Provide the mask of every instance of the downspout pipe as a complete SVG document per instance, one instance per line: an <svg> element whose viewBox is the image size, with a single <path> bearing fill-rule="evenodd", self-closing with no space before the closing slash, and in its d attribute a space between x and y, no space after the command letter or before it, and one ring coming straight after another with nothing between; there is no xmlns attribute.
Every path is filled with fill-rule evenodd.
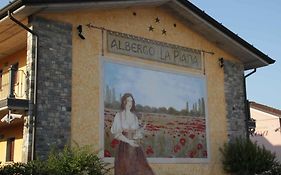
<svg viewBox="0 0 281 175"><path fill-rule="evenodd" d="M250 139L249 138L250 136L249 129L249 123L248 123L250 119L250 110L249 103L247 98L246 85L246 78L255 73L256 71L256 67L253 71L244 76L244 100L245 110L246 120L245 118L246 122L245 120L246 126L246 138Z"/></svg>
<svg viewBox="0 0 281 175"><path fill-rule="evenodd" d="M33 98L29 99L32 100L30 103L33 107L29 107L30 112L33 112L33 115L31 115L32 119L31 124L32 124L32 128L31 153L30 159L33 160L35 159L35 138L36 126L35 128L36 122L36 116L35 118L37 111L37 86L38 78L37 80L38 66L38 44L39 36L32 30L16 19L10 11L8 11L8 15L11 20L24 29L28 32L32 34L32 35L35 39L34 48L34 78L32 81L32 76L30 86L34 85ZM33 66L31 66L31 70L32 68ZM33 81L33 83L31 82ZM28 156L29 158L29 155Z"/></svg>
<svg viewBox="0 0 281 175"><path fill-rule="evenodd" d="M255 73L256 71L256 67L253 71L244 76L244 78L246 78Z"/></svg>

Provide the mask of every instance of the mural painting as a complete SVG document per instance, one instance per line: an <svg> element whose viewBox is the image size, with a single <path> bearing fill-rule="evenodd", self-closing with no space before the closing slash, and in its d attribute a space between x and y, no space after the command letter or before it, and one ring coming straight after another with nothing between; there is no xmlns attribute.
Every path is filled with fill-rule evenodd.
<svg viewBox="0 0 281 175"><path fill-rule="evenodd" d="M138 148L140 159L134 158L133 160L139 161L146 167L146 157L149 162L167 163L172 160L173 163L180 162L188 162L196 159L200 161L208 159L208 153L206 125L206 89L204 76L182 73L178 73L165 70L133 65L117 62L111 60L103 59L102 64L103 75L102 79L103 83L102 91L104 112L102 117L104 123L103 138L104 158L115 158L115 161L120 161L120 147L129 150L129 148L123 146L123 141L132 147ZM130 150L125 153L130 155ZM131 110L126 110L127 106ZM134 130L132 135L130 130ZM147 165L148 170L151 168ZM126 111L130 112L127 115Z"/></svg>

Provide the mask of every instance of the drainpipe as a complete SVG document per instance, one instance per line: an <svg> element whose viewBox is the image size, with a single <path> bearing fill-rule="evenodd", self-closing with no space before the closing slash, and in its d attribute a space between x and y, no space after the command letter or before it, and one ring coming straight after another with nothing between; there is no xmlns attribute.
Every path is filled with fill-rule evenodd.
<svg viewBox="0 0 281 175"><path fill-rule="evenodd" d="M249 123L248 123L250 119L250 109L249 102L247 98L246 85L246 78L248 77L256 72L256 67L253 71L248 74L244 76L244 101L245 107L246 123L245 121L246 125L246 136L249 140L250 133L249 132Z"/></svg>
<svg viewBox="0 0 281 175"><path fill-rule="evenodd" d="M33 95L33 99L31 95L31 99L29 99L29 109L30 113L33 113L33 115L31 115L32 119L31 121L32 127L31 154L31 160L34 160L35 158L35 138L36 126L35 128L36 122L36 116L35 118L37 111L37 82L38 82L37 78L38 66L37 68L38 56L38 44L39 36L32 30L16 19L14 18L13 14L9 11L8 10L8 15L11 20L24 29L28 32L32 34L32 35L35 39L34 47L34 79L31 78L30 88L33 84L34 88ZM31 66L31 70L32 68L33 66Z"/></svg>

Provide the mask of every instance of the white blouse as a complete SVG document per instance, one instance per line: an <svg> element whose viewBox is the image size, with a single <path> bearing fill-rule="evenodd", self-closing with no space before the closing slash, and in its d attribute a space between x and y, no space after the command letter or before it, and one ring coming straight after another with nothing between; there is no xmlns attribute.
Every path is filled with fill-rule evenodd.
<svg viewBox="0 0 281 175"><path fill-rule="evenodd" d="M136 115L130 112L131 113L126 113L125 111L121 111L121 112L116 113L111 129L111 133L115 135L116 136L120 134L125 130L135 130L139 129L139 124L138 119Z"/></svg>

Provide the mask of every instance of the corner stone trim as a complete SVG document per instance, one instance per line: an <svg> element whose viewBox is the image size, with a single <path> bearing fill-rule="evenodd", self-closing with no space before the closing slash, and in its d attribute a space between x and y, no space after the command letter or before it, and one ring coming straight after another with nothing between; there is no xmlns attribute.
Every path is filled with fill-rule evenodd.
<svg viewBox="0 0 281 175"><path fill-rule="evenodd" d="M227 129L229 141L231 141L236 138L239 137L246 137L246 122L245 105L244 78L244 74L243 76L244 69L242 64L235 63L225 60L224 63L224 80L225 96L227 116Z"/></svg>
<svg viewBox="0 0 281 175"><path fill-rule="evenodd" d="M63 149L65 145L70 143L71 131L71 100L72 56L72 25L70 24L54 21L40 17L34 16L30 21L34 31L39 35L38 52L38 73L37 96L36 130L35 141L35 155L41 158L45 159L52 148Z"/></svg>

